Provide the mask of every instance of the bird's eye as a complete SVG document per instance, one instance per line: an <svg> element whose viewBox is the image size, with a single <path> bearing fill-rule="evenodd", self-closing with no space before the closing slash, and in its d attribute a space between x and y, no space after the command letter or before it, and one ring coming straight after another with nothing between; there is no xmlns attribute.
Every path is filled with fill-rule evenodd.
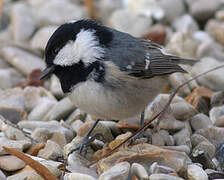
<svg viewBox="0 0 224 180"><path fill-rule="evenodd" d="M53 49L52 53L53 55L57 55L58 51L59 53L59 48L54 48L56 49Z"/></svg>

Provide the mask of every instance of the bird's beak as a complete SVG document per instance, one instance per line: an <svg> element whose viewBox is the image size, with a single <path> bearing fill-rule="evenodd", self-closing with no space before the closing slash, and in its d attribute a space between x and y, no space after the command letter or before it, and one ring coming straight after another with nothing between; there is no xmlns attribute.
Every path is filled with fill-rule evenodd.
<svg viewBox="0 0 224 180"><path fill-rule="evenodd" d="M45 68L42 72L39 78L40 80L43 79L49 75L54 72L55 68L55 65L52 65L52 66Z"/></svg>

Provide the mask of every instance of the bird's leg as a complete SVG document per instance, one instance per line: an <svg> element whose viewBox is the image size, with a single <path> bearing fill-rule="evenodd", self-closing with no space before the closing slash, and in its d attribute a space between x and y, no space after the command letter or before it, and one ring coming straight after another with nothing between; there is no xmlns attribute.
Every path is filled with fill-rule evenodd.
<svg viewBox="0 0 224 180"><path fill-rule="evenodd" d="M87 147L91 145L91 144L96 138L97 137L102 136L102 135L98 133L92 136L89 135L93 132L93 131L100 120L101 119L97 119L92 126L81 140L80 143L80 145L71 151L69 154L73 153L74 151L78 151L79 154L85 157L87 153Z"/></svg>
<svg viewBox="0 0 224 180"><path fill-rule="evenodd" d="M136 140L142 138L142 137L146 137L149 143L150 141L151 143L151 135L146 133L145 131L140 131L137 135L136 133L136 137L135 135L131 140L131 144ZM140 123L140 128L144 127L144 122L145 112L144 110L141 114Z"/></svg>

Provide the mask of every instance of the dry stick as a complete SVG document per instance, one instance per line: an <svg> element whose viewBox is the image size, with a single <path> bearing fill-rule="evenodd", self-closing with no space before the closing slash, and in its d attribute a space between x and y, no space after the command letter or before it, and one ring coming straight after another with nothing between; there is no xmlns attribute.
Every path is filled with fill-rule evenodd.
<svg viewBox="0 0 224 180"><path fill-rule="evenodd" d="M19 130L28 138L30 139L32 143L35 143L37 141L35 140L30 136L29 136L27 132L25 132L22 128L17 125L10 122L10 121L5 119L4 117L0 115L0 119L6 124Z"/></svg>
<svg viewBox="0 0 224 180"><path fill-rule="evenodd" d="M160 112L156 115L141 128L134 134L131 136L127 138L127 139L117 146L112 150L104 156L101 158L90 163L88 166L90 166L96 163L104 158L108 157L109 156L124 144L131 139L136 136L141 132L145 131L151 124L156 118L158 118L160 119L165 113L167 109L170 105L173 99L177 93L182 87L186 85L192 81L197 79L202 76L208 73L216 70L222 68L224 68L224 64L221 65L216 67L202 73L190 79L179 86L170 94L169 99L165 106L164 107L161 112Z"/></svg>

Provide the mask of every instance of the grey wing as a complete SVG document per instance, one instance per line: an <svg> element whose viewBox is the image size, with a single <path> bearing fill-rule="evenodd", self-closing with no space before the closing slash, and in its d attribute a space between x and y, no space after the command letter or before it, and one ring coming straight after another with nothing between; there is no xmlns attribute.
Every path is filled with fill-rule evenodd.
<svg viewBox="0 0 224 180"><path fill-rule="evenodd" d="M171 74L176 72L180 72L185 73L187 72L178 65L180 63L184 63L188 61L180 58L179 57L165 54L162 51L162 47L155 43L151 41L142 40L142 42L146 48L145 49L145 56L143 60L141 61L136 62L134 66L133 65L130 73L129 71L129 74L137 77L146 78L151 78L151 77L164 75Z"/></svg>
<svg viewBox="0 0 224 180"><path fill-rule="evenodd" d="M114 35L115 33L114 39L110 47L106 53L105 61L111 61L120 68L120 70L132 76L142 78L150 78L156 76L164 75L173 73L178 72L186 73L187 72L178 65L180 63L191 63L193 62L175 56L169 55L162 53L162 47L155 43L151 41L136 38L125 33L123 33L113 30ZM195 62L197 61L192 61Z"/></svg>

